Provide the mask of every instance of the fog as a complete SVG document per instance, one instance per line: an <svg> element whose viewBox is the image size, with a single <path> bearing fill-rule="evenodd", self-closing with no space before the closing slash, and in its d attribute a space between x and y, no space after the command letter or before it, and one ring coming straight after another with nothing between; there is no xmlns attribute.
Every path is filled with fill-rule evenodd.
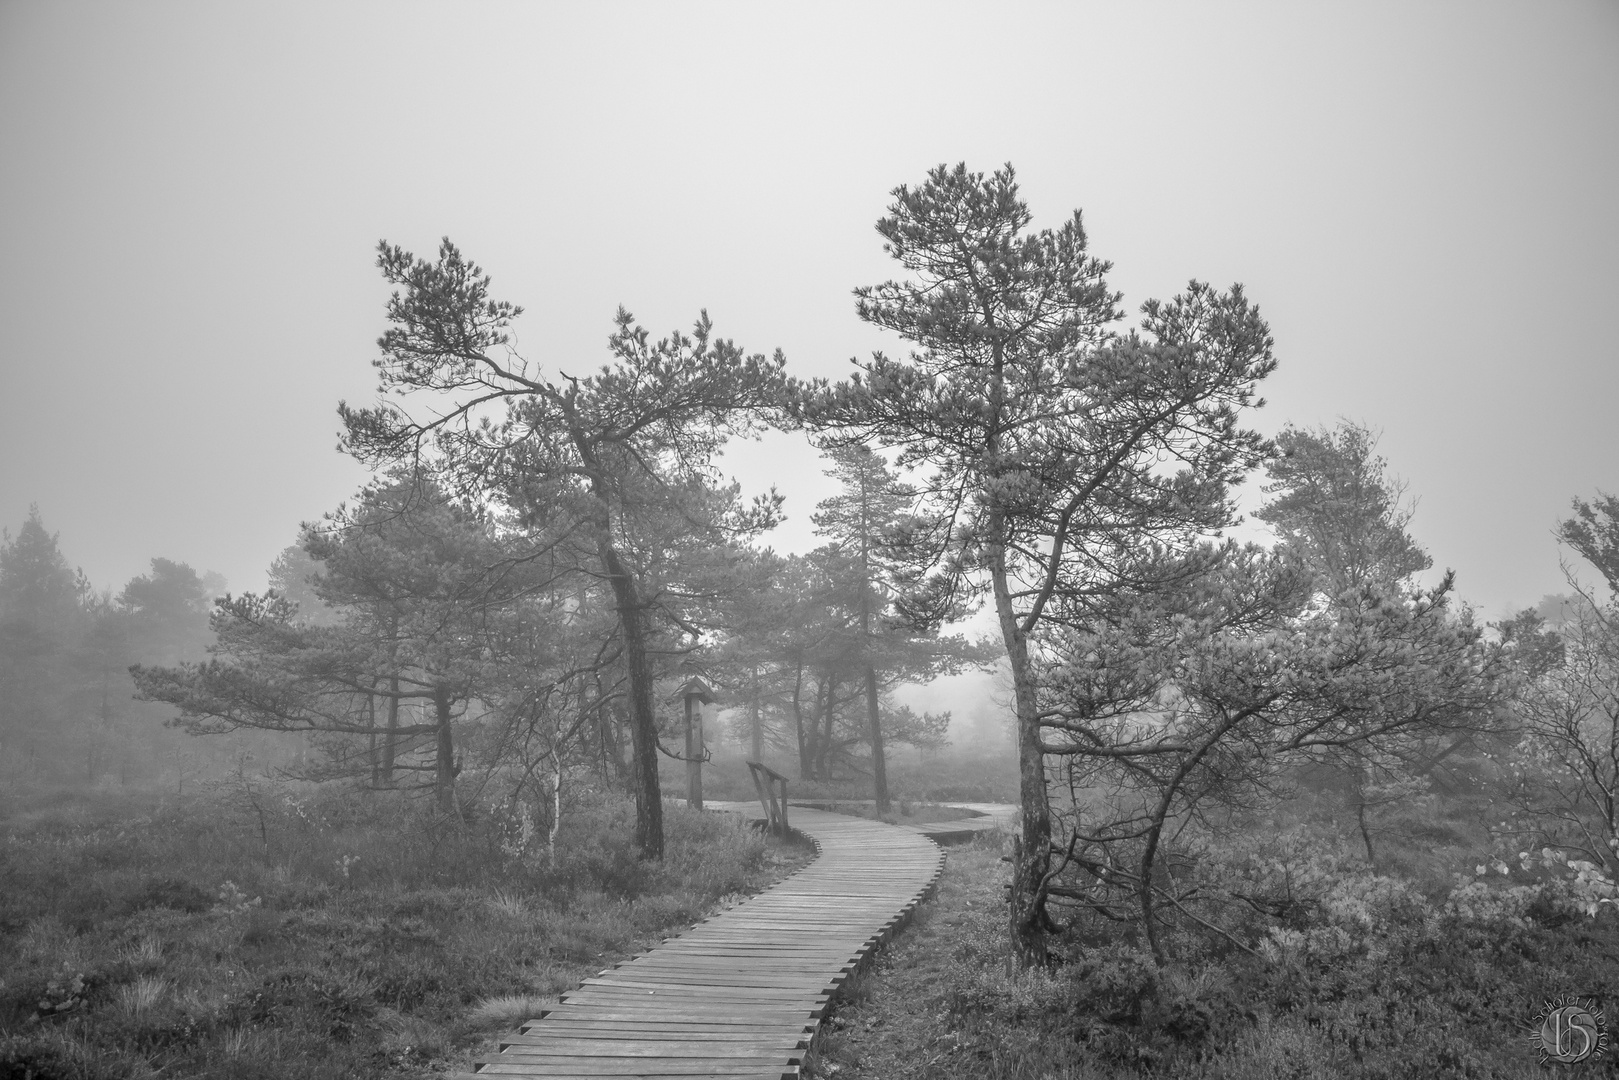
<svg viewBox="0 0 1619 1080"><path fill-rule="evenodd" d="M1609 326L1619 279L1619 7L1610 0L1153 3L489 3L8 0L0 26L0 1075L409 1076L615 1068L900 1077L1507 1076L1601 1055L1619 945L1619 498L1619 350Z"/></svg>

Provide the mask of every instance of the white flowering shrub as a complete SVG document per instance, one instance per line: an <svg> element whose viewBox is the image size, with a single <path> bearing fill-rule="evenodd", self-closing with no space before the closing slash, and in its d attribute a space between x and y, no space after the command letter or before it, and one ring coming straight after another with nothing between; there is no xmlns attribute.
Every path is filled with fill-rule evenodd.
<svg viewBox="0 0 1619 1080"><path fill-rule="evenodd" d="M228 880L223 883L218 891L214 910L227 915L239 915L262 905L262 897L249 897L235 882Z"/></svg>

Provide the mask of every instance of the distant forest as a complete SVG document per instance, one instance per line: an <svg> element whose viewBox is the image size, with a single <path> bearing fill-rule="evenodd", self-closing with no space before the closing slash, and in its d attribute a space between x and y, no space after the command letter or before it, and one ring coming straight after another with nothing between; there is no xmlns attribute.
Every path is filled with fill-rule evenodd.
<svg viewBox="0 0 1619 1080"><path fill-rule="evenodd" d="M137 699L130 669L133 664L169 665L204 659L213 636L208 623L214 599L224 591L224 578L166 558L152 558L149 573L132 578L118 591L98 590L64 557L58 536L49 531L36 506L14 534L7 529L0 547L0 780L73 785L165 786L183 795L187 781L204 773L216 775L246 755L286 757L295 748L244 735L224 742L197 741L163 725L177 714L170 706Z"/></svg>

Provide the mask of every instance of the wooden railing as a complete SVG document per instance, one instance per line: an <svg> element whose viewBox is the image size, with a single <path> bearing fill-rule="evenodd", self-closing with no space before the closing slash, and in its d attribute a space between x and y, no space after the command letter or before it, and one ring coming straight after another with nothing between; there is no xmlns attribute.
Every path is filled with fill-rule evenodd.
<svg viewBox="0 0 1619 1080"><path fill-rule="evenodd" d="M760 762L748 760L747 764L766 816L767 826L771 832L782 835L788 831L787 786L788 778ZM780 786L779 802L776 789L778 781Z"/></svg>

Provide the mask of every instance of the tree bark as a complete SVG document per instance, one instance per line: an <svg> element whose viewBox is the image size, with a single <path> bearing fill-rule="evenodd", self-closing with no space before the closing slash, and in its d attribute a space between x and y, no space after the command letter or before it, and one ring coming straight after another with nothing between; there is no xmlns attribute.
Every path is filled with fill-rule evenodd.
<svg viewBox="0 0 1619 1080"><path fill-rule="evenodd" d="M887 814L890 810L890 800L887 782L880 714L880 706L876 673L874 667L868 666L865 673L867 710L869 723L869 735L872 751L875 802L878 814Z"/></svg>
<svg viewBox="0 0 1619 1080"><path fill-rule="evenodd" d="M873 644L871 630L872 611L871 596L874 587L871 551L872 538L870 468L862 468L860 475L860 564L861 568L860 619L861 641L866 654L865 683L869 736L872 754L875 804L878 815L889 813L890 803L887 785L877 677L872 657Z"/></svg>
<svg viewBox="0 0 1619 1080"><path fill-rule="evenodd" d="M1153 823L1145 838L1146 842L1141 859L1137 886L1139 907L1141 912L1143 931L1155 962L1160 967L1166 964L1167 956L1163 948L1156 920L1156 909L1152 881L1157 851L1162 833L1163 817L1161 813Z"/></svg>
<svg viewBox="0 0 1619 1080"><path fill-rule="evenodd" d="M806 735L802 705L802 694L804 667L801 658L796 665L792 706L794 715L798 750L800 779L812 779L812 767Z"/></svg>
<svg viewBox="0 0 1619 1080"><path fill-rule="evenodd" d="M661 862L664 852L661 794L657 757L657 730L652 691L652 675L646 640L645 616L631 572L605 536L599 543L599 553L613 590L623 636L629 695L629 712L633 758L633 779L636 801L635 842L642 858Z"/></svg>
<svg viewBox="0 0 1619 1080"><path fill-rule="evenodd" d="M1015 855L1010 902L1010 919L1014 949L1021 964L1027 967L1048 965L1050 960L1047 933L1051 922L1045 908L1046 876L1050 869L1051 841L1051 820L1041 741L1036 682L1025 636L1019 625L1007 581L1003 522L998 511L992 514L990 553L991 576L997 610L1011 669L1017 718L1021 827L1021 836Z"/></svg>
<svg viewBox="0 0 1619 1080"><path fill-rule="evenodd" d="M814 717L816 736L814 747L814 762L815 774L818 779L827 780L831 778L831 755L833 746L834 704L835 683L829 670L818 686L816 701L817 707Z"/></svg>

